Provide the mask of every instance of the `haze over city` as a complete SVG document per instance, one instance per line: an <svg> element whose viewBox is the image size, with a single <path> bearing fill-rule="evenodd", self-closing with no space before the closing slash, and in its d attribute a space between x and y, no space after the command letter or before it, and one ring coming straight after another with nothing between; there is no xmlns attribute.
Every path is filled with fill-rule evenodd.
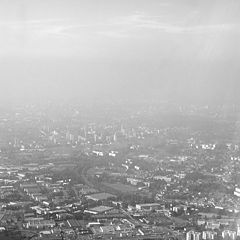
<svg viewBox="0 0 240 240"><path fill-rule="evenodd" d="M240 0L0 0L0 240L183 240L240 240L240 16Z"/></svg>

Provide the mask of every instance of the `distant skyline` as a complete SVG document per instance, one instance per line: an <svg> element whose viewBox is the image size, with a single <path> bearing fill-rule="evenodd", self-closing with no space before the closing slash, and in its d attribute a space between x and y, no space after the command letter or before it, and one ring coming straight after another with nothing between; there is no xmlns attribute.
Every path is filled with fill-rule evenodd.
<svg viewBox="0 0 240 240"><path fill-rule="evenodd" d="M0 65L1 101L38 101L49 99L79 99L124 98L128 97L134 99L145 97L149 98L172 99L189 102L193 101L220 102L239 101L240 75L240 2L235 0L103 0L0 0Z"/></svg>

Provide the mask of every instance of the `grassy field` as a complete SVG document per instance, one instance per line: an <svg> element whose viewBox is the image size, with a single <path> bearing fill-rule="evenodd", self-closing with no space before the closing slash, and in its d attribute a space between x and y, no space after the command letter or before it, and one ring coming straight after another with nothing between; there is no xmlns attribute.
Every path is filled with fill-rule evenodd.
<svg viewBox="0 0 240 240"><path fill-rule="evenodd" d="M138 189L136 187L120 183L104 183L104 185L115 190L116 191L124 193L133 193L138 191Z"/></svg>

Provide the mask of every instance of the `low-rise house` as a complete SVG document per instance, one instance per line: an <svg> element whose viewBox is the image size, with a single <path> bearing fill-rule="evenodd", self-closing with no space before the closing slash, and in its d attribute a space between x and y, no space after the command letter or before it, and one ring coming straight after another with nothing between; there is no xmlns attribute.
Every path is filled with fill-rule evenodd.
<svg viewBox="0 0 240 240"><path fill-rule="evenodd" d="M55 221L53 220L46 220L43 218L27 218L29 219L25 219L25 223L23 225L24 227L29 229L30 228L40 229L47 228L53 228L55 225Z"/></svg>
<svg viewBox="0 0 240 240"><path fill-rule="evenodd" d="M100 231L104 234L114 234L115 232L115 228L112 226L100 226Z"/></svg>
<svg viewBox="0 0 240 240"><path fill-rule="evenodd" d="M161 205L157 203L147 203L145 204L136 204L136 210L143 211L149 211L156 210L161 208Z"/></svg>

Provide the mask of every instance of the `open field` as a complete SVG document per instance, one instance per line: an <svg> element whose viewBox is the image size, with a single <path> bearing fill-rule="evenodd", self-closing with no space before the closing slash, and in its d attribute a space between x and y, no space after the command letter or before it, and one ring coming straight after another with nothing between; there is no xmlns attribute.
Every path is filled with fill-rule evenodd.
<svg viewBox="0 0 240 240"><path fill-rule="evenodd" d="M133 193L138 191L138 189L136 187L120 183L104 183L104 185L113 189L116 191L124 193Z"/></svg>

